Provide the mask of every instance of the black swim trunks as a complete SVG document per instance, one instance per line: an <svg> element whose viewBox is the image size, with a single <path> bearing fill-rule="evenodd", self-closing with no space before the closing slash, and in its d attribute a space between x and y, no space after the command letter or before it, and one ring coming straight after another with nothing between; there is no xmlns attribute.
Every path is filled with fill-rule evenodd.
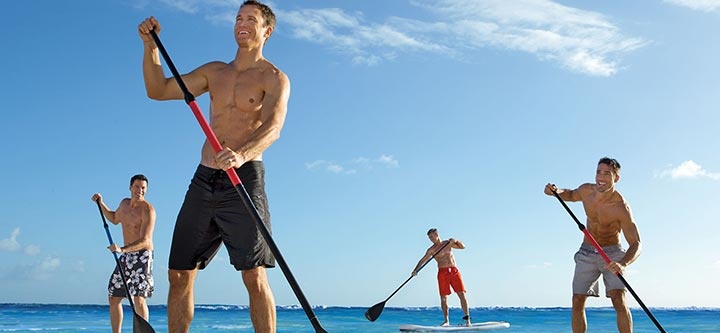
<svg viewBox="0 0 720 333"><path fill-rule="evenodd" d="M248 212L243 202L225 171L199 165L190 184L175 225L169 260L169 268L177 270L204 269L216 254L221 244L225 244L232 265L238 270L246 270L262 266L270 268L275 266L274 258L258 229L252 216ZM250 161L235 170L265 225L270 231L270 218L264 180L264 166L262 161Z"/></svg>
<svg viewBox="0 0 720 333"><path fill-rule="evenodd" d="M138 296L148 298L152 296L154 289L154 281L152 273L153 259L153 252L148 250L142 250L138 251L128 252L122 254L119 259L124 271L128 290L132 296ZM120 271L116 264L115 269L110 278L108 289L109 296L118 297L127 297L126 289L121 278Z"/></svg>

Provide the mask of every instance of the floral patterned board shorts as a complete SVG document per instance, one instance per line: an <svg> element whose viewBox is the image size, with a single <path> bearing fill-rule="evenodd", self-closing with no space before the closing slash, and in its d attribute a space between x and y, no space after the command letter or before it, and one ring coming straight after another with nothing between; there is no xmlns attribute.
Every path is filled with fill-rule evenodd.
<svg viewBox="0 0 720 333"><path fill-rule="evenodd" d="M146 298L150 298L154 290L154 282L152 272L154 252L147 250L138 251L123 253L119 259L124 271L128 290L132 296L138 296ZM116 266L110 278L108 288L109 296L118 297L127 297L126 289L121 278L119 267Z"/></svg>

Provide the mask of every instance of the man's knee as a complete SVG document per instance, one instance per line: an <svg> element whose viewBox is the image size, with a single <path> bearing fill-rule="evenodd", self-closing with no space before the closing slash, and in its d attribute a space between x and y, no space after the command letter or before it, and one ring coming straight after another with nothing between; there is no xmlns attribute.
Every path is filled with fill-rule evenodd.
<svg viewBox="0 0 720 333"><path fill-rule="evenodd" d="M261 292L269 287L266 271L264 267L258 267L251 269L242 271L242 275L243 281L246 286L249 292Z"/></svg>
<svg viewBox="0 0 720 333"><path fill-rule="evenodd" d="M182 288L186 287L191 284L197 270L176 270L170 269L168 272L168 280L171 288Z"/></svg>
<svg viewBox="0 0 720 333"><path fill-rule="evenodd" d="M110 306L121 304L122 300L123 302L124 297L109 296L108 299L109 305L112 305Z"/></svg>
<svg viewBox="0 0 720 333"><path fill-rule="evenodd" d="M573 294L572 299L572 305L573 309L583 309L584 307L588 296L583 294Z"/></svg>
<svg viewBox="0 0 720 333"><path fill-rule="evenodd" d="M626 297L624 296L626 295L625 290L621 289L615 289L613 290L609 290L607 293L609 298L612 300L613 304L618 305L624 305Z"/></svg>
<svg viewBox="0 0 720 333"><path fill-rule="evenodd" d="M144 306L146 305L146 301L145 297L139 296L133 296L133 300L135 304L135 305L140 306Z"/></svg>

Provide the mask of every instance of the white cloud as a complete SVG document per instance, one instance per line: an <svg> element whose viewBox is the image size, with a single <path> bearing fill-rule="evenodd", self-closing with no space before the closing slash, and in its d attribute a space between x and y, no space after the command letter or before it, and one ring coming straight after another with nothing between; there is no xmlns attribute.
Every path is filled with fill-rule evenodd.
<svg viewBox="0 0 720 333"><path fill-rule="evenodd" d="M11 233L9 237L10 238L0 239L0 251L14 252L22 249L24 254L31 256L36 255L40 253L40 248L35 245L29 245L25 246L21 245L18 239L20 232L20 228L16 227Z"/></svg>
<svg viewBox="0 0 720 333"><path fill-rule="evenodd" d="M379 157L377 161L382 164L387 166L395 168L399 167L399 162L391 155L384 154Z"/></svg>
<svg viewBox="0 0 720 333"><path fill-rule="evenodd" d="M36 255L40 253L40 249L38 246L34 245L29 245L24 248L24 253L27 255L32 256Z"/></svg>
<svg viewBox="0 0 720 333"><path fill-rule="evenodd" d="M0 239L0 251L15 251L19 250L21 246L17 240L17 236L18 237L20 233L20 229L19 228L15 228L11 233L9 238L4 239Z"/></svg>
<svg viewBox="0 0 720 333"><path fill-rule="evenodd" d="M671 167L662 171L658 173L658 177L662 178L669 177L673 179L685 179L704 178L708 178L714 180L720 180L720 173L707 171L703 167L692 160L687 160L689 161L682 162L679 166L675 167Z"/></svg>
<svg viewBox="0 0 720 333"><path fill-rule="evenodd" d="M714 11L720 9L720 0L665 0L665 2L689 8L695 10L705 11L708 12Z"/></svg>
<svg viewBox="0 0 720 333"><path fill-rule="evenodd" d="M552 263L548 262L544 262L541 264L531 264L525 267L532 269L547 269L551 267L552 265Z"/></svg>
<svg viewBox="0 0 720 333"><path fill-rule="evenodd" d="M10 268L0 276L0 278L8 280L47 280L53 277L53 274L56 273L61 266L61 260L56 257L46 257L41 260L36 262L34 262L21 264Z"/></svg>
<svg viewBox="0 0 720 333"><path fill-rule="evenodd" d="M337 163L329 161L321 160L317 160L312 162L306 163L305 165L308 170L318 169L327 171L331 173L340 174L353 174L357 171L353 169L348 169Z"/></svg>
<svg viewBox="0 0 720 333"><path fill-rule="evenodd" d="M324 160L318 160L311 162L305 163L306 169L311 170L323 170L337 174L357 174L358 169L369 170L379 166L387 168L399 168L399 162L395 159L393 155L385 154L381 154L378 158L357 157L346 163L340 163Z"/></svg>
<svg viewBox="0 0 720 333"><path fill-rule="evenodd" d="M475 48L491 46L530 53L541 59L554 61L573 71L590 75L607 76L615 74L618 68L617 59L622 55L643 46L646 42L638 38L624 37L615 26L602 14L570 7L547 0L517 0L513 1L495 0L478 1L468 0L441 0L424 6L430 9L445 14L453 24L447 24L454 29L450 33L457 32L455 36L457 45L469 44Z"/></svg>
<svg viewBox="0 0 720 333"><path fill-rule="evenodd" d="M555 61L569 70L590 75L609 76L618 71L618 59L624 54L643 46L646 42L641 39L624 37L617 28L601 14L564 6L548 0L488 0L480 2L473 0L447 0L435 1L419 0L411 3L430 12L441 14L443 21L422 21L408 18L392 17L383 22L367 22L362 13L347 13L340 9L308 9L284 12L282 19L290 25L294 37L323 45L335 50L352 55L354 63L376 64L380 61L397 57L400 53L427 52L455 57L471 58L473 53L483 48L492 47L530 53L543 60ZM438 35L447 37L438 42Z"/></svg>
<svg viewBox="0 0 720 333"><path fill-rule="evenodd" d="M278 17L278 30L295 38L321 45L346 56L353 64L371 66L409 54L421 54L435 57L439 55L462 59L473 59L479 50L490 47L533 54L541 60L554 62L571 71L594 76L610 76L617 73L622 56L647 44L643 39L624 36L614 24L602 14L566 6L549 0L411 0L410 4L435 15L435 19L420 20L406 17L394 16L378 21L367 19L363 13L358 11L351 12L338 8L286 10L272 6ZM207 20L224 25L233 22L241 1L205 0L162 0L165 4L181 11L204 16ZM715 8L718 1L688 1L674 0L675 2L692 3L703 8Z"/></svg>

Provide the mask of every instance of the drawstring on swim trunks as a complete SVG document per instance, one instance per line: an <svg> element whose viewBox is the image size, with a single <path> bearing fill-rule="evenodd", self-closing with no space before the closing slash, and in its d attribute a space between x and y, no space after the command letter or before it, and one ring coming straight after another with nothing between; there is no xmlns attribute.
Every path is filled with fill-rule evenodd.
<svg viewBox="0 0 720 333"><path fill-rule="evenodd" d="M223 179L220 177L223 177L225 173L223 170L214 170L209 179L209 183L214 192L215 188L216 184L217 186L218 180Z"/></svg>

